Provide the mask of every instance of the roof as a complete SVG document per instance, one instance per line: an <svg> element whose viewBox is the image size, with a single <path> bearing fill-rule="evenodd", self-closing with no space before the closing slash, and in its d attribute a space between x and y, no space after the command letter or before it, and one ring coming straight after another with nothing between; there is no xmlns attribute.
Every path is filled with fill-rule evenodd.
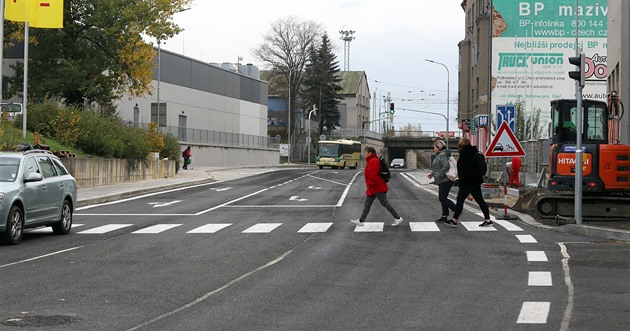
<svg viewBox="0 0 630 331"><path fill-rule="evenodd" d="M340 84L342 89L339 93L340 95L357 94L360 86L365 76L365 71L341 71L338 73L341 80Z"/></svg>

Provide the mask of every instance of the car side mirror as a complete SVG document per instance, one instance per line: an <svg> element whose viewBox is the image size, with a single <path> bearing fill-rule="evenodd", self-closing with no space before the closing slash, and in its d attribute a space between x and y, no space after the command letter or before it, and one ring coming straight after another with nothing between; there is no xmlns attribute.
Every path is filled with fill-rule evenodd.
<svg viewBox="0 0 630 331"><path fill-rule="evenodd" d="M33 173L29 173L24 179L24 182L32 182L41 181L43 180L43 176L39 173L35 172L31 172Z"/></svg>

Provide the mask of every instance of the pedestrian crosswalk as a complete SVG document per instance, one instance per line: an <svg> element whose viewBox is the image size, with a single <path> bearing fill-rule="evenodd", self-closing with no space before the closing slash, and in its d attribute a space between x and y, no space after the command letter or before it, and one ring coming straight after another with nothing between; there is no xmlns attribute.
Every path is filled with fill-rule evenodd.
<svg viewBox="0 0 630 331"><path fill-rule="evenodd" d="M334 224L330 222L310 222L301 226L296 233L325 233L333 230L333 224L335 229L350 229L354 232L359 233L394 231L427 232L447 232L457 230L452 228L445 228L434 222L408 222L408 226L404 224L396 228L385 222L365 222L363 226L355 226L345 222L338 222ZM240 224L230 223L211 223L191 228L186 228L185 224L160 224L147 226L133 231L130 234L157 234L169 231L180 231L190 234L212 234L232 228L236 228ZM500 229L510 232L523 231L519 226L507 221L494 220L496 226L484 227L479 227L479 222L460 222L458 228L471 232L496 232ZM106 234L134 226L134 224L106 224L88 228L88 224L73 224L73 233L84 235ZM269 233L290 227L294 232L296 227L292 224L284 223L257 223L244 229L238 228L239 232L247 234L258 234ZM52 232L52 228L46 227L44 228L28 229L24 233L43 233ZM516 236L522 242L536 242L531 236L525 235Z"/></svg>

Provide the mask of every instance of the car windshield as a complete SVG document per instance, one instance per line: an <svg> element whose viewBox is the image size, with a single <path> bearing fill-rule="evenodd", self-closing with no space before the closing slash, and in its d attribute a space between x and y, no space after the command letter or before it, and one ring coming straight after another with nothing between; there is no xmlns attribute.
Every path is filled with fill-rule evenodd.
<svg viewBox="0 0 630 331"><path fill-rule="evenodd" d="M397 164L403 164L404 162L404 160L402 159L396 158L398 159L394 159L392 162L392 163Z"/></svg>
<svg viewBox="0 0 630 331"><path fill-rule="evenodd" d="M13 182L16 180L20 159L16 158L0 157L0 182Z"/></svg>

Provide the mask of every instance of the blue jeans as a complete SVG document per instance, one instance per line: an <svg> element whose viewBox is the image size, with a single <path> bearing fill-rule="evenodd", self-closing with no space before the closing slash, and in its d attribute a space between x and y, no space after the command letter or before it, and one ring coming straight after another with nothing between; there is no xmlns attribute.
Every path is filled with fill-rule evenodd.
<svg viewBox="0 0 630 331"><path fill-rule="evenodd" d="M371 208L371 206L375 199L378 198L379 202L390 212L395 219L401 218L400 217L393 207L389 203L387 199L386 193L378 193L372 196L367 196L364 205L363 211L360 218L361 223L365 220Z"/></svg>
<svg viewBox="0 0 630 331"><path fill-rule="evenodd" d="M452 181L449 180L438 184L438 193L439 201L441 205L442 209L442 216L448 217L449 213L449 209L455 212L456 206L454 202L448 198L449 193L453 185Z"/></svg>

